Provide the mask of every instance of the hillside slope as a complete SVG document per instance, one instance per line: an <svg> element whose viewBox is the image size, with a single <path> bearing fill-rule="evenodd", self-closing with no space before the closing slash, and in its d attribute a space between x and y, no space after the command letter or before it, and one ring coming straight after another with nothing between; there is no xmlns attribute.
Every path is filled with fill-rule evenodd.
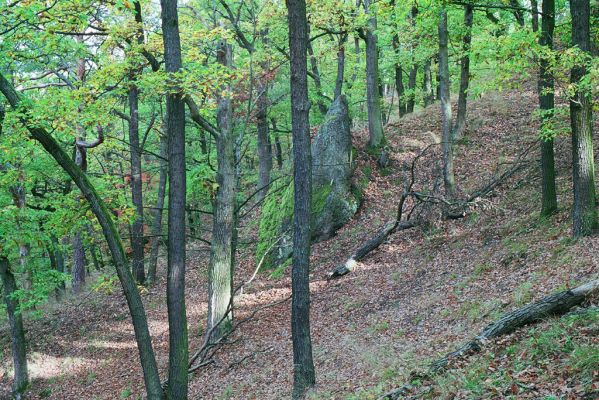
<svg viewBox="0 0 599 400"><path fill-rule="evenodd" d="M557 139L559 213L549 220L539 220L539 184L534 151L530 167L506 182L489 197L480 200L465 219L443 222L430 212L431 223L426 230L418 228L394 234L350 274L338 280L326 281L326 274L387 221L395 217L396 204L406 182L412 159L424 148L438 140L440 122L437 104L386 126L392 165L381 172L364 149L367 139L364 130L354 132L355 145L359 148L358 169L361 182L368 180L362 208L352 221L329 240L312 246L312 327L318 386L310 397L324 399L367 399L409 379L409 373L455 347L502 313L554 291L597 276L598 237L575 242L570 239L569 210L570 198L569 147L567 139ZM138 398L143 388L132 331L124 299L117 288L111 295L96 290L64 307L49 307L45 318L27 321L33 383L30 392L31 399L93 399ZM190 384L191 398L214 399L288 399L292 381L290 315L289 301L261 311L234 333L231 343L216 354L214 362L195 374ZM469 193L493 176L498 167L509 165L535 139L537 124L532 116L537 100L533 91L493 93L471 102L469 125L465 138L456 147L456 178L459 194ZM187 292L191 352L199 346L206 311L208 254L203 244L190 244ZM276 279L260 274L236 300L238 320L248 316L256 308L290 296L289 270ZM164 278L144 296L160 369L167 370L168 334ZM434 151L418 163L417 186L424 189L435 185L434 172L439 163ZM253 245L240 249L237 281L246 281L254 271ZM6 366L10 346L5 335L0 340L0 399L10 386ZM241 243L252 243L256 235L256 221L249 218L242 223ZM565 383L556 380L542 383L547 393L559 393ZM458 390L443 392L449 397ZM475 393L461 398L477 398Z"/></svg>

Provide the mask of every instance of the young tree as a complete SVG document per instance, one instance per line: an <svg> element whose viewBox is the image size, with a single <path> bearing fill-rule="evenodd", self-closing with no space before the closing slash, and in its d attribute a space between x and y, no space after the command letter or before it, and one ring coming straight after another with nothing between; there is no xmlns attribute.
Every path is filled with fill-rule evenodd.
<svg viewBox="0 0 599 400"><path fill-rule="evenodd" d="M542 203L541 210L541 215L546 216L554 213L557 209L557 203L555 173L554 150L554 141L552 136L542 135L541 146ZM538 85L539 103L542 131L549 126L553 114L554 104L554 79L550 67L550 60L546 57L541 57ZM554 0L542 0L542 11L540 45L545 46L550 50L553 49L553 34L555 22L555 5Z"/></svg>
<svg viewBox="0 0 599 400"><path fill-rule="evenodd" d="M366 45L366 75L367 97L368 120L369 134L369 146L372 148L378 148L384 141L384 135L382 121L381 103L379 87L379 70L377 36L376 37L377 21L375 11L371 9L371 0L364 0L363 2L365 13L369 16L367 29L365 31L364 37Z"/></svg>
<svg viewBox="0 0 599 400"><path fill-rule="evenodd" d="M16 281L10 267L9 261L5 256L0 256L0 280L3 286L4 298L10 327L11 335L12 350L14 374L13 388L13 395L16 400L20 399L29 383L26 352L26 346L22 315L19 309L19 302L14 296L17 289Z"/></svg>
<svg viewBox="0 0 599 400"><path fill-rule="evenodd" d="M154 217L151 232L151 245L150 256L148 266L148 271L147 280L150 285L156 281L157 266L159 246L162 241L162 222L166 191L166 186L168 175L168 139L165 135L161 135L160 139L159 170L159 180L158 184L156 205L154 211Z"/></svg>
<svg viewBox="0 0 599 400"><path fill-rule="evenodd" d="M161 10L165 65L166 71L170 76L169 81L170 85L166 101L166 125L169 142L169 158L168 247L167 301L169 328L169 368L167 394L169 400L186 400L188 393L188 333L185 298L186 233L185 228L186 184L185 147L185 104L175 75L182 69L182 63L177 4L177 0L161 0Z"/></svg>
<svg viewBox="0 0 599 400"><path fill-rule="evenodd" d="M307 59L306 54L308 38L308 25L305 0L287 0L290 59L291 83L291 108L294 164L294 210L293 221L294 227L292 273L292 314L291 318L292 328L294 374L293 399L301 399L306 390L315 383L315 377L310 330L310 299L309 276L311 193L311 150L309 124L309 107L307 77ZM375 90L378 94L378 86Z"/></svg>
<svg viewBox="0 0 599 400"><path fill-rule="evenodd" d="M592 104L590 96L586 89L580 86L582 79L586 73L585 65L578 65L571 69L571 83L577 85L576 91L570 100L570 114L572 134L574 203L572 212L573 222L573 235L577 237L590 235L597 226L597 216L595 204L595 178L592 133ZM591 46L590 39L590 0L570 0L570 6L572 25L572 42L584 53L590 53Z"/></svg>
<svg viewBox="0 0 599 400"><path fill-rule="evenodd" d="M440 10L440 16L438 28L439 40L439 77L442 123L442 140L443 162L443 172L445 195L450 199L454 196L455 190L453 166L453 142L451 125L452 123L452 113L450 99L450 86L448 46L447 11L443 4Z"/></svg>

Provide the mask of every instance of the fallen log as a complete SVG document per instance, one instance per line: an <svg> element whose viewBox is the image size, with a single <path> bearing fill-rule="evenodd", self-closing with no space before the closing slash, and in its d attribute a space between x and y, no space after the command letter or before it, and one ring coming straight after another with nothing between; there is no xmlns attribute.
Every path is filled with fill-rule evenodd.
<svg viewBox="0 0 599 400"><path fill-rule="evenodd" d="M477 336L465 344L431 364L425 376L430 377L446 369L451 361L465 356L480 351L484 345L493 339L512 332L519 328L543 319L549 316L563 315L576 306L580 305L592 296L599 292L599 279L598 279L572 289L567 290L549 295L535 302L506 314L496 321L490 324ZM406 395L411 385L405 385L382 395L378 400L396 400Z"/></svg>
<svg viewBox="0 0 599 400"><path fill-rule="evenodd" d="M388 236L397 231L409 229L416 226L415 220L414 222L409 220L399 223L395 221L390 221L380 228L374 236L353 252L346 262L335 267L328 275L328 279L330 279L342 276L354 270L358 261L362 260L363 258L382 244Z"/></svg>

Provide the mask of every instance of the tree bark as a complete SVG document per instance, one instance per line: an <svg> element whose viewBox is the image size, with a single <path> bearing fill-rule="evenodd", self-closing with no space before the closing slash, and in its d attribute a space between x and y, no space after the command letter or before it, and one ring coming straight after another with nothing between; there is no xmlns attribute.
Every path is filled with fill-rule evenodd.
<svg viewBox="0 0 599 400"><path fill-rule="evenodd" d="M372 148L378 148L384 143L384 135L382 121L381 102L379 88L379 75L378 54L377 37L375 33L377 26L377 22L375 14L370 9L371 0L364 0L363 4L366 14L369 14L368 26L365 33L366 53L366 74L367 96L368 121L369 133L369 146Z"/></svg>
<svg viewBox="0 0 599 400"><path fill-rule="evenodd" d="M53 256L54 260L54 269L60 273L65 273L65 263L64 254L58 239L54 234L51 234L51 242L49 247L50 251ZM58 285L55 291L56 296L57 300L61 300L65 293L65 284L62 280Z"/></svg>
<svg viewBox="0 0 599 400"><path fill-rule="evenodd" d="M17 289L15 279L10 267L8 259L0 255L0 276L4 289L4 297L11 333L11 337L14 374L14 379L12 388L15 399L20 399L29 383L27 364L25 335L22 318L22 314L20 310L18 300L13 295Z"/></svg>
<svg viewBox="0 0 599 400"><path fill-rule="evenodd" d="M347 41L347 34L342 34L339 39L338 49L337 54L337 67L336 82L334 92L334 96L333 101L337 99L342 93L345 65L345 45Z"/></svg>
<svg viewBox="0 0 599 400"><path fill-rule="evenodd" d="M138 283L142 285L145 281L144 258L143 203L142 182L141 150L139 136L139 91L135 84L131 83L128 91L129 113L129 142L131 169L131 174L130 183L132 198L132 202L136 212L131 228L132 266L133 275Z"/></svg>
<svg viewBox="0 0 599 400"><path fill-rule="evenodd" d="M291 318L293 349L294 378L292 399L301 399L308 388L315 384L315 377L310 330L310 299L309 276L311 190L311 149L309 123L309 112L310 104L308 99L306 50L308 41L308 25L305 0L287 0L288 16L291 81L291 105L294 169L294 228L292 274L292 314ZM371 91L378 93L378 83L375 81Z"/></svg>
<svg viewBox="0 0 599 400"><path fill-rule="evenodd" d="M321 79L318 67L318 62L315 56L311 42L312 41L308 41L307 48L309 56L310 64L311 68L312 76L314 82L317 95L317 103L318 109L323 116L327 114L328 108L323 101L324 97L322 90L322 86Z"/></svg>
<svg viewBox="0 0 599 400"><path fill-rule="evenodd" d="M169 192L168 215L168 262L167 285L167 303L169 326L169 371L167 393L168 400L186 400L188 395L188 332L185 299L186 228L185 224L186 186L185 147L185 104L179 87L175 84L168 93L166 103L166 124L169 141ZM182 68L182 61L177 8L177 0L161 0L161 11L166 73L171 74L179 72Z"/></svg>
<svg viewBox="0 0 599 400"><path fill-rule="evenodd" d="M454 197L455 191L453 164L453 143L451 131L452 117L452 113L450 99L450 81L448 59L448 42L447 19L447 10L443 7L440 12L439 29L439 75L442 121L442 140L443 162L443 168L444 188L446 197L450 199Z"/></svg>
<svg viewBox="0 0 599 400"><path fill-rule="evenodd" d="M519 0L509 0L510 6L514 8L512 12L517 22L520 27L524 27L525 25L524 14Z"/></svg>
<svg viewBox="0 0 599 400"><path fill-rule="evenodd" d="M406 113L413 113L415 105L415 97L416 83L418 67L416 64L413 64L409 74L408 81L408 99L406 105Z"/></svg>
<svg viewBox="0 0 599 400"><path fill-rule="evenodd" d="M257 111L256 115L257 123L257 145L259 164L259 176L257 190L258 190L257 199L259 201L263 200L267 193L268 193L272 168L272 147L270 137L268 117L268 95L269 83L265 78L260 78L257 86L258 96L256 100ZM268 70L268 65L264 65L264 69Z"/></svg>
<svg viewBox="0 0 599 400"><path fill-rule="evenodd" d="M550 137L542 137L541 144L541 156L542 196L541 215L547 216L553 213L557 210L557 201L555 175L554 146L554 141L552 136ZM550 68L550 61L545 57L541 57L538 86L539 106L541 114L541 127L550 126L554 107L554 78ZM542 23L540 41L540 45L553 50L553 36L555 21L555 7L554 0L543 0L542 5Z"/></svg>
<svg viewBox="0 0 599 400"><path fill-rule="evenodd" d="M236 191L237 185L235 147L236 140L232 124L233 112L231 98L225 93L220 93L218 97L217 125L220 133L217 139L217 157L218 161L217 176L218 187L215 200L209 271L209 292L207 332L211 332L211 336L206 340L213 341L220 339L231 327L233 316L229 306L233 295L234 243L236 224L235 212L236 206ZM228 69L232 67L232 49L230 44L223 40L219 45L217 52L217 61ZM228 86L222 86L222 92L228 91Z"/></svg>
<svg viewBox="0 0 599 400"><path fill-rule="evenodd" d="M539 27L538 18L539 13L538 12L538 0L531 0L531 12L532 20L531 20L533 32L537 32Z"/></svg>
<svg viewBox="0 0 599 400"><path fill-rule="evenodd" d="M595 181L594 160L592 138L592 104L590 95L578 86L575 94L570 100L570 112L572 135L574 200L572 213L573 217L573 236L578 237L590 235L597 226L597 218L595 204ZM584 52L590 52L590 7L589 0L570 0L570 6L572 21L572 40L574 45ZM575 66L571 72L571 84L579 84L586 73L585 66Z"/></svg>
<svg viewBox="0 0 599 400"><path fill-rule="evenodd" d="M424 63L423 72L423 82L424 106L427 107L434 103L434 95L432 78L431 65L431 60L430 58Z"/></svg>
<svg viewBox="0 0 599 400"><path fill-rule="evenodd" d="M464 5L464 23L466 31L463 37L463 41L462 50L460 84L459 88L458 107L455 125L453 129L453 139L458 140L462 137L466 124L468 88L470 77L470 58L469 54L471 47L472 36L473 14L474 9L472 5Z"/></svg>
<svg viewBox="0 0 599 400"><path fill-rule="evenodd" d="M85 284L86 274L85 270L86 264L86 260L82 236L82 230L78 229L75 233L72 240L73 253L72 262L72 268L71 272L72 282L72 289L74 293L80 293L83 288Z"/></svg>
<svg viewBox="0 0 599 400"><path fill-rule="evenodd" d="M162 241L162 226L163 212L165 200L167 177L168 179L168 164L167 160L168 156L168 138L165 136L161 136L160 141L159 177L157 197L156 206L154 212L154 216L151 233L151 248L148 266L148 275L147 279L149 284L153 284L156 280L157 272L157 263L160 244Z"/></svg>

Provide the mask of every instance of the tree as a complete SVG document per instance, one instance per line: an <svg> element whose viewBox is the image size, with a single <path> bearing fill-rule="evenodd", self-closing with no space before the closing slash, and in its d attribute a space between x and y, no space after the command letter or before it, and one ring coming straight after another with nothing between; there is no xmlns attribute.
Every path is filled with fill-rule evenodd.
<svg viewBox="0 0 599 400"><path fill-rule="evenodd" d="M453 166L453 142L451 125L452 123L452 113L450 99L450 84L448 46L447 11L443 5L440 10L440 15L438 28L439 38L439 77L442 123L442 140L443 162L443 172L445 195L450 199L454 196L455 190Z"/></svg>
<svg viewBox="0 0 599 400"><path fill-rule="evenodd" d="M465 128L466 121L468 89L470 78L470 54L472 35L473 15L474 7L468 4L464 6L464 24L466 30L463 37L461 64L461 70L457 113L455 125L453 129L453 139L455 140L460 139Z"/></svg>
<svg viewBox="0 0 599 400"><path fill-rule="evenodd" d="M592 133L592 104L590 96L586 89L582 85L581 81L587 72L585 66L581 62L571 69L571 83L577 85L574 93L570 99L570 115L572 134L573 179L574 201L572 213L573 221L573 236L578 237L590 235L597 226L597 216L595 204L595 178ZM572 42L584 55L590 53L590 5L589 0L570 0L570 6L572 25Z"/></svg>
<svg viewBox="0 0 599 400"><path fill-rule="evenodd" d="M229 92L230 86L224 83L218 96L217 125L220 134L216 137L217 151L217 190L213 208L214 212L209 271L209 288L207 332L211 332L211 340L219 339L230 327L232 319L231 300L233 295L234 243L236 224L236 202L237 182L235 148L235 137L233 123L233 110ZM231 68L232 62L232 46L224 40L220 40L218 45L217 52L217 61L226 68Z"/></svg>
<svg viewBox="0 0 599 400"><path fill-rule="evenodd" d="M310 104L308 98L307 71L307 59L308 25L305 0L287 0L290 59L291 83L291 107L294 169L294 192L292 286L292 314L291 318L292 330L294 375L293 400L302 398L306 390L315 383L315 372L312 354L312 347L310 331L310 299L309 276L311 191L311 156L309 122L309 114ZM372 146L380 143L371 143Z"/></svg>
<svg viewBox="0 0 599 400"><path fill-rule="evenodd" d="M365 30L364 38L366 45L366 75L367 97L368 120L369 136L369 146L372 148L377 148L383 144L384 140L384 135L382 121L381 102L379 88L379 70L377 36L376 37L377 21L375 12L371 7L371 0L363 1L365 13L369 16L367 27Z"/></svg>
<svg viewBox="0 0 599 400"><path fill-rule="evenodd" d="M25 335L24 330L21 310L19 308L19 301L13 296L17 290L16 282L8 260L5 256L0 256L0 280L3 285L4 298L10 327L12 348L13 364L14 371L13 392L14 398L19 400L23 394L29 383L27 363Z"/></svg>
<svg viewBox="0 0 599 400"><path fill-rule="evenodd" d="M542 135L541 146L542 203L541 210L541 215L546 216L554 213L557 209L557 201L555 177L554 144L553 138L551 134L547 135ZM550 67L550 61L547 56L540 57L540 67L538 85L539 101L539 105L541 116L542 133L546 130L550 130L550 126L554 107L554 81L553 74ZM553 48L553 34L555 23L555 7L554 0L543 0L542 5L541 35L539 42L541 46L545 46L550 52Z"/></svg>
<svg viewBox="0 0 599 400"><path fill-rule="evenodd" d="M150 285L156 280L156 275L158 256L159 247L162 240L162 224L164 204L165 203L166 185L168 177L168 164L167 160L168 156L168 139L165 135L161 135L160 140L159 169L159 180L158 184L156 205L154 211L154 219L152 224L151 235L152 233L150 256L148 266L148 273L147 280Z"/></svg>
<svg viewBox="0 0 599 400"><path fill-rule="evenodd" d="M81 169L68 155L45 129L33 123L26 112L21 120L26 127L33 139L41 144L49 155L53 157L79 188L89 204L101 227L111 253L114 264L126 298L131 316L142 367L148 399L155 400L162 400L163 396L158 370L153 350L143 303L130 271L123 246L110 212L85 173ZM27 102L23 101L6 78L0 72L0 90L13 108L23 108L27 111Z"/></svg>
<svg viewBox="0 0 599 400"><path fill-rule="evenodd" d="M188 332L185 299L185 274L186 252L185 217L186 195L185 136L185 103L177 82L177 74L182 68L182 64L177 5L177 0L161 0L161 10L165 68L170 77L170 86L166 101L166 125L169 142L169 163L168 246L167 303L169 327L169 366L167 396L170 400L187 400L188 382Z"/></svg>

